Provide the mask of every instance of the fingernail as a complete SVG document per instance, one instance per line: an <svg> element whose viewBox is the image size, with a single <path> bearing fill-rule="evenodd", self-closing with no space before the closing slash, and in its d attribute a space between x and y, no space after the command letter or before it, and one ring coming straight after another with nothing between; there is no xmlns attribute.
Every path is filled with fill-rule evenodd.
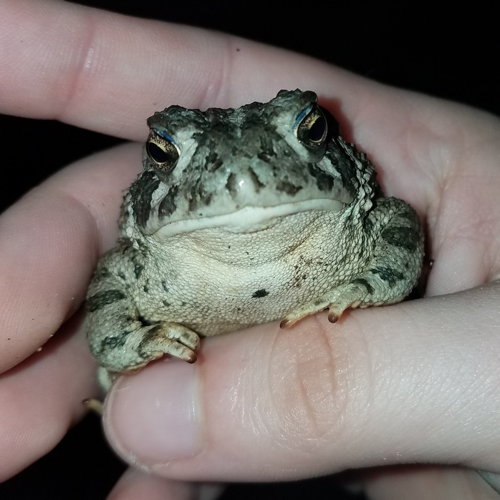
<svg viewBox="0 0 500 500"><path fill-rule="evenodd" d="M123 458L133 465L147 467L164 464L173 460L194 457L201 449L201 433L197 377L197 366L173 359L169 359L162 362L156 363L136 375L125 376L121 378L111 392L106 403L104 417L104 428L111 444Z"/></svg>

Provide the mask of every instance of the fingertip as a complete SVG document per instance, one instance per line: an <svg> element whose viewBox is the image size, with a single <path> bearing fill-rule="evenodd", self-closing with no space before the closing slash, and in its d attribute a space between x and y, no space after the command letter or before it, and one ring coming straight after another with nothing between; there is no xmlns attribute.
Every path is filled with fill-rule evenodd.
<svg viewBox="0 0 500 500"><path fill-rule="evenodd" d="M168 358L152 364L137 374L121 377L112 388L105 405L104 420L105 431L112 445L125 460L134 465L150 469L162 464L195 456L203 448L203 427L199 387L198 366L182 361Z"/></svg>

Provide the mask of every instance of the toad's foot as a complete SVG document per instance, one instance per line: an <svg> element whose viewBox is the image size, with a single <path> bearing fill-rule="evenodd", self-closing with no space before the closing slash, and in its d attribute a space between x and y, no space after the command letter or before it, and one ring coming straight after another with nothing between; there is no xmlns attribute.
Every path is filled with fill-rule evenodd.
<svg viewBox="0 0 500 500"><path fill-rule="evenodd" d="M328 320L334 324L342 315L346 309L351 308L362 307L367 304L364 302L369 295L369 291L364 280L360 279L337 287L319 300L306 304L300 308L288 314L280 323L280 328L287 328L291 327L303 319L314 314L329 309Z"/></svg>
<svg viewBox="0 0 500 500"><path fill-rule="evenodd" d="M186 327L177 323L166 322L155 325L147 331L144 335L138 346L137 350L144 361L136 366L131 366L128 370L134 370L142 367L151 361L159 358L166 354L176 357L190 363L196 362L197 356L197 352L200 346L200 338L197 333Z"/></svg>
<svg viewBox="0 0 500 500"><path fill-rule="evenodd" d="M103 401L94 398L83 399L82 403L85 408L95 413L100 416L104 415L103 414Z"/></svg>

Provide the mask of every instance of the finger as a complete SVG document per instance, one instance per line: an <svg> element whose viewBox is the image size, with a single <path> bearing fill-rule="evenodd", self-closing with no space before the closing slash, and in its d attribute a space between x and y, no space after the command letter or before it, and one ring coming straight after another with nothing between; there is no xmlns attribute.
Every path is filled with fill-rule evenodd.
<svg viewBox="0 0 500 500"><path fill-rule="evenodd" d="M454 500L458 498L467 498L481 500L498 500L498 494L478 475L476 471L457 468L432 467L409 467L390 469L384 468L368 474L363 481L365 492L371 500L393 500L400 499L403 491L405 500L420 500L424 498L428 500Z"/></svg>
<svg viewBox="0 0 500 500"><path fill-rule="evenodd" d="M0 67L10 69L0 74L0 109L6 113L42 118L54 118L87 128L135 140L143 139L145 131L144 118L159 108L172 104L196 107L239 105L254 100L266 100L282 88L313 88L327 98L342 99L344 112L349 103L361 111L366 101L366 85L376 89L381 86L310 58L224 34L166 23L134 18L59 1L9 0L0 3Z"/></svg>
<svg viewBox="0 0 500 500"><path fill-rule="evenodd" d="M267 97L279 90L277 80L304 84L307 68L302 69L280 59L281 71L274 67L277 56L283 57L287 52L271 49L226 35L115 14L64 2L39 2L35 0L12 0L1 3L0 10L2 40L0 58L1 66L16 70L2 73L0 92L3 112L48 118L56 118L85 127L134 139L140 138L144 132L143 118L159 107L171 103L201 106L234 103L240 94L239 90L246 89L248 98L262 97L262 89ZM281 72L290 74L285 78L276 78ZM251 74L252 87L247 86ZM23 25L22 36L17 28ZM33 78L40 78L34 87Z"/></svg>
<svg viewBox="0 0 500 500"><path fill-rule="evenodd" d="M222 488L217 486L206 486L167 480L154 475L145 473L133 468L129 468L124 474L114 488L108 497L108 500L135 500L139 498L144 498L150 500L212 500L218 497L221 492Z"/></svg>
<svg viewBox="0 0 500 500"><path fill-rule="evenodd" d="M198 364L190 365L168 360L154 365L135 376L123 377L111 393L105 416L107 434L114 446L125 459L171 478L212 480L287 479L330 473L348 468L411 462L461 463L470 467L499 470L497 420L500 404L498 395L500 347L497 332L500 285L496 284L455 295L409 302L396 306L352 312L340 325L329 326L324 316L319 315L290 330L279 330L276 325L267 325L251 332L208 339L202 349L203 357Z"/></svg>
<svg viewBox="0 0 500 500"><path fill-rule="evenodd" d="M428 211L434 218L439 213L443 186L450 170L463 162L465 156L481 151L481 139L487 129L492 127L494 119L480 112L473 113L467 108L384 86L310 58L224 34L104 12L65 2L28 0L11 0L0 3L0 66L9 69L0 73L0 111L41 118L55 118L83 127L132 139L142 140L146 134L145 117L170 104L180 104L188 107L231 106L269 98L282 88L311 88L319 93L323 105L332 109L341 122L343 134L367 152L382 172L381 181L386 193L404 198L422 214ZM457 245L457 258L474 251ZM469 276L460 284L469 283Z"/></svg>
<svg viewBox="0 0 500 500"><path fill-rule="evenodd" d="M467 134L459 125L456 130L464 133L464 139L455 144L450 159L454 167L434 184L439 188L426 210L429 236L429 257L434 260L434 265L427 284L427 293L431 295L449 293L470 288L500 278L500 205L497 200L500 189L500 171L497 160L500 155L500 125L487 121L482 125L487 125L490 130L483 130L482 137ZM437 168L431 175L441 177L444 173L442 167L435 164ZM445 146L443 151L447 151L449 146Z"/></svg>
<svg viewBox="0 0 500 500"><path fill-rule="evenodd" d="M79 162L58 174L29 193L21 200L0 216L0 321L0 337L2 344L0 355L0 372L12 367L33 353L49 339L80 305L97 258L116 237L116 223L120 206L121 192L131 181L140 167L140 148L134 144L116 148Z"/></svg>
<svg viewBox="0 0 500 500"><path fill-rule="evenodd" d="M324 105L332 109L343 124L343 133L373 155L376 162L380 159L387 170L406 168L408 175L401 185L410 195L409 202L418 202L417 209L426 205L421 191L425 178L407 160L408 152L393 154L393 145L400 144L415 109L419 108L410 98L413 94L397 91L310 58L224 34L104 12L66 2L27 0L8 0L0 3L0 69L0 108L2 112L41 118L53 118L98 131L136 140L143 140L146 134L145 118L157 110L172 104L198 108L236 106L256 100L263 101L273 96L282 88L309 88L318 92ZM421 153L418 164L428 166L425 153ZM402 195L400 184L391 193Z"/></svg>
<svg viewBox="0 0 500 500"><path fill-rule="evenodd" d="M0 376L0 482L11 477L48 452L60 441L70 427L84 412L82 400L96 394L95 377L95 366L92 362L81 333L75 334L79 327L80 318L74 318L59 335L31 358L12 370Z"/></svg>
<svg viewBox="0 0 500 500"><path fill-rule="evenodd" d="M144 118L171 104L203 108L210 106L228 107L272 97L282 88L309 88L318 92L324 105L332 109L343 124L343 134L369 153L386 174L380 179L393 195L402 196L422 211L441 197L435 189L444 176L431 178L436 185L428 186L430 178L421 173L448 171L492 124L495 119L477 111L473 113L467 108L381 85L311 58L224 34L188 27L134 18L64 2L28 0L8 0L0 3L0 69L0 108L3 112L41 118L55 118L80 126L134 140L142 140L146 133ZM451 145L464 144L455 156ZM402 170L406 175L391 175Z"/></svg>
<svg viewBox="0 0 500 500"><path fill-rule="evenodd" d="M448 179L464 179L465 159L486 157L484 139L498 124L498 120L481 112L384 86L310 58L223 34L109 13L65 2L28 0L8 0L0 3L0 69L0 111L28 116L55 118L77 125L127 138L142 140L146 134L145 117L170 104L179 104L190 107L233 106L256 100L264 101L282 88L310 88L319 92L323 104L332 109L342 123L343 134L367 152L382 172L381 183L388 193L404 198L421 213L428 212L435 219L439 220L443 190L449 188ZM476 251L458 246L457 259ZM462 193L458 192L451 199L463 200ZM460 285L471 284L467 276ZM461 170L461 175L452 175L453 170ZM491 172L481 178L491 179Z"/></svg>

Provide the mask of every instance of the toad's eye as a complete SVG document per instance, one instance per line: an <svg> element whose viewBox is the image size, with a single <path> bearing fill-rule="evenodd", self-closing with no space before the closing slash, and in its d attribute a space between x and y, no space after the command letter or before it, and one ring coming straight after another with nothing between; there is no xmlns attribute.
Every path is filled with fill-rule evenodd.
<svg viewBox="0 0 500 500"><path fill-rule="evenodd" d="M179 158L179 151L177 147L171 139L170 140L154 132L152 132L148 138L146 145L146 150L149 160L154 163L155 166L163 170L171 170Z"/></svg>
<svg viewBox="0 0 500 500"><path fill-rule="evenodd" d="M297 138L307 146L313 147L322 145L328 137L328 121L323 111L318 105L314 105L310 111L302 117L299 114L299 122L296 130Z"/></svg>

